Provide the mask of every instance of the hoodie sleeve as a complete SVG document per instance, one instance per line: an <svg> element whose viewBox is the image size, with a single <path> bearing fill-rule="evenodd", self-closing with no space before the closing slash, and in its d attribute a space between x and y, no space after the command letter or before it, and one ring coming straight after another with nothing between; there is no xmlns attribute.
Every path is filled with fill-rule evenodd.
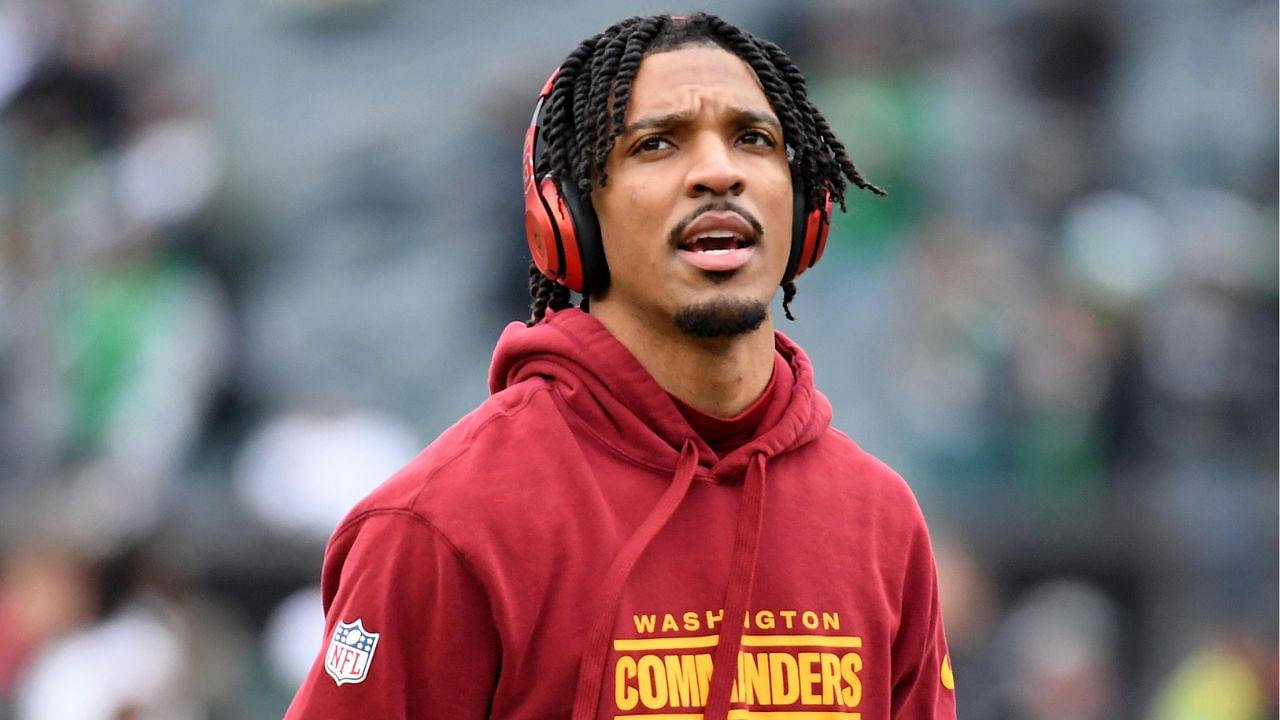
<svg viewBox="0 0 1280 720"><path fill-rule="evenodd" d="M955 686L945 636L939 601L936 567L927 530L921 516L911 539L903 594L900 626L892 648L893 687L892 696L892 719L897 720L954 720L956 716Z"/></svg>
<svg viewBox="0 0 1280 720"><path fill-rule="evenodd" d="M384 510L354 518L336 532L326 551L322 574L325 632L320 653L286 713L286 720L456 718L460 720L486 717L497 677L500 655L498 635L483 588L453 546L425 519L406 511Z"/></svg>

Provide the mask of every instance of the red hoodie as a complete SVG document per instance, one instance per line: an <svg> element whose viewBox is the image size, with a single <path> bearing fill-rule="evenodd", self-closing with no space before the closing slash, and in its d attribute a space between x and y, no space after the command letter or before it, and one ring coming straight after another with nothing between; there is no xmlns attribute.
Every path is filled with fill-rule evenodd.
<svg viewBox="0 0 1280 720"><path fill-rule="evenodd" d="M323 649L286 715L292 719L647 718L838 718L844 720L955 718L953 682L938 604L935 569L927 530L914 496L900 477L830 425L831 407L814 388L812 367L801 349L779 332L775 347L794 379L771 401L755 437L721 458L694 432L669 395L595 318L570 308L529 329L515 322L501 335L490 372L491 397L352 510L328 543L322 577L326 630Z"/></svg>

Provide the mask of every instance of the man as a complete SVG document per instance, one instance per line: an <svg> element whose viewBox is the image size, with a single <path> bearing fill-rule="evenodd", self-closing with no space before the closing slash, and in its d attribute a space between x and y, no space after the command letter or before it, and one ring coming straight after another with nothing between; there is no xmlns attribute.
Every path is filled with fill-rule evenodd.
<svg viewBox="0 0 1280 720"><path fill-rule="evenodd" d="M532 321L506 328L489 371L492 396L353 510L331 539L323 569L326 645L289 711L289 718L531 718L750 717L954 718L954 700L928 533L913 495L899 477L830 426L831 405L814 390L811 365L799 347L773 329L768 306L780 284L789 304L796 275L820 256L829 197L842 202L846 179L872 191L807 97L802 77L782 51L710 15L631 18L581 43L546 85L526 142L527 228L534 257ZM569 305L569 287L585 293L581 309Z"/></svg>

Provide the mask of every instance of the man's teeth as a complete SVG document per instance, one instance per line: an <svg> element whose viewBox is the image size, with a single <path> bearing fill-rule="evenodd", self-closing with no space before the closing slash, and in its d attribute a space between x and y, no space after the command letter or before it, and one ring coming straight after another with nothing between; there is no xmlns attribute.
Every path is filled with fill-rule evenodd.
<svg viewBox="0 0 1280 720"><path fill-rule="evenodd" d="M741 236L736 233L730 232L716 232L703 235L697 237L683 249L695 252L713 254L722 254L731 250L739 249L745 245L744 240ZM723 248L701 248L697 247L702 241L731 241L731 247Z"/></svg>

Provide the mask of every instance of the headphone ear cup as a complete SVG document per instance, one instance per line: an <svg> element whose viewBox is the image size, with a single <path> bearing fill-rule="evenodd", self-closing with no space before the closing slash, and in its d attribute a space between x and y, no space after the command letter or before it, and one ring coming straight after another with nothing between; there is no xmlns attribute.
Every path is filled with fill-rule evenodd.
<svg viewBox="0 0 1280 720"><path fill-rule="evenodd" d="M802 267L801 272L816 265L823 255L830 229L831 207L831 197L829 192L824 192L820 206L809 213L806 225L805 247L808 253L802 261Z"/></svg>
<svg viewBox="0 0 1280 720"><path fill-rule="evenodd" d="M558 68L543 86L524 140L522 169L524 185L526 237L535 266L547 277L571 290L586 294L597 293L609 285L610 277L602 246L598 220L590 204L572 183L561 185L558 179L548 175L537 179L535 169L543 160L539 141L546 101L551 93L559 73Z"/></svg>
<svg viewBox="0 0 1280 720"><path fill-rule="evenodd" d="M793 190L792 230L787 267L783 279L784 283L794 279L803 270L800 266L804 253L805 237L807 229L807 222L805 210L807 193L803 180L799 176L792 174Z"/></svg>
<svg viewBox="0 0 1280 720"><path fill-rule="evenodd" d="M589 200L584 197L574 184L560 185L560 194L573 225L574 247L572 251L566 242L565 253L577 263L581 279L577 287L570 287L585 295L595 294L607 288L611 278L603 248L602 240L598 219Z"/></svg>
<svg viewBox="0 0 1280 720"><path fill-rule="evenodd" d="M537 128L531 126L526 134L524 151L523 174L525 209L525 226L526 238L532 259L538 269L548 278L555 279L560 275L561 266L558 234L554 226L551 212L534 177L532 149Z"/></svg>
<svg viewBox="0 0 1280 720"><path fill-rule="evenodd" d="M818 207L806 213L807 199L807 191L803 182L793 178L793 218L792 239L787 268L783 279L783 283L793 280L817 263L823 253L829 231L830 207L830 193L824 191Z"/></svg>
<svg viewBox="0 0 1280 720"><path fill-rule="evenodd" d="M554 232L558 261L556 266L557 274L553 279L572 290L581 292L582 283L582 267L574 219L559 185L556 179L549 176L542 178L539 184L539 194L549 214L551 226Z"/></svg>

